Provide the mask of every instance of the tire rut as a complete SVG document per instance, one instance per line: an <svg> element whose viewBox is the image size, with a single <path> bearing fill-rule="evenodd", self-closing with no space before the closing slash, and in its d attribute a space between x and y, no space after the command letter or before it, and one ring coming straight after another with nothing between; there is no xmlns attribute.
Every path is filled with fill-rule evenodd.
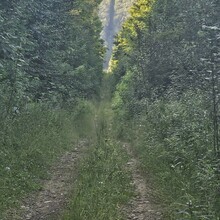
<svg viewBox="0 0 220 220"><path fill-rule="evenodd" d="M161 207L153 201L152 195L152 191L151 187L146 184L146 179L141 172L140 167L139 161L135 157L133 153L129 144L124 144L123 148L124 147L131 159L130 160L127 164L127 169L131 172L132 176L132 185L134 186L135 194L134 198L124 207L123 208L123 212L127 218L127 220L161 220L162 216Z"/></svg>
<svg viewBox="0 0 220 220"><path fill-rule="evenodd" d="M51 168L49 171L51 178L48 180L43 181L42 188L39 192L29 196L30 197L26 198L21 206L21 210L17 211L19 213L12 213L10 219L19 220L37 220L58 219L64 208L67 205L69 197L73 189L73 185L77 175L77 166L85 151L89 145L87 141L80 141L76 148L71 152L67 152L62 156L59 159Z"/></svg>

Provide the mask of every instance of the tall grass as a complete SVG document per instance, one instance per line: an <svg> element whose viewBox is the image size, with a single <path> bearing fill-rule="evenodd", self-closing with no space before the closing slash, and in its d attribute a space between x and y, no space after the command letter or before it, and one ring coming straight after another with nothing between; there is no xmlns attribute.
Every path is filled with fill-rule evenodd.
<svg viewBox="0 0 220 220"><path fill-rule="evenodd" d="M40 180L47 178L48 176L47 170L57 157L65 151L70 150L73 148L78 139L88 136L88 132L92 130L93 123L92 118L93 111L90 103L83 102L79 102L77 106L72 110L52 110L44 106L35 105L16 115L12 118L1 119L0 123L1 127L0 138L0 219L2 219L4 214L9 210L19 205L19 201L26 195L31 192L41 188Z"/></svg>
<svg viewBox="0 0 220 220"><path fill-rule="evenodd" d="M80 169L79 175L73 194L73 198L69 205L68 209L64 214L63 220L77 219L78 220L115 220L124 219L119 209L122 204L126 203L132 194L132 191L130 183L130 177L124 168L128 159L127 156L117 142L112 139L111 132L111 128L107 126L109 115L99 111L96 120L96 140L88 155L82 163ZM108 108L104 109L108 112Z"/></svg>

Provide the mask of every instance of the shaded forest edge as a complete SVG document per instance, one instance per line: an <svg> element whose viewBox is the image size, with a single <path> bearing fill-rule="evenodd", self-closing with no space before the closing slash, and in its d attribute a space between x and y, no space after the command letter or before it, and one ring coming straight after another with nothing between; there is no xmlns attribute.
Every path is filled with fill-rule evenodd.
<svg viewBox="0 0 220 220"><path fill-rule="evenodd" d="M41 189L41 180L48 178L47 170L58 156L73 148L79 139L86 137L90 139L93 124L91 115L92 109L90 100L99 99L99 92L102 78L103 52L103 45L100 39L101 25L97 13L98 1L77 0L73 1L34 1L30 0L20 1L4 1L0 1L0 128L0 219L4 219L3 214L11 213L13 208L20 205L19 201L29 193Z"/></svg>
<svg viewBox="0 0 220 220"><path fill-rule="evenodd" d="M220 62L220 1L216 0L207 1L203 0L189 1L173 0L169 1L159 0L137 0L130 11L131 17L123 24L123 29L117 36L110 68L112 72L111 79L113 96L112 103L115 114L115 124L119 138L123 138L130 141L142 163L143 171L150 171L158 189L162 191L161 200L165 202L167 209L167 214L163 218L174 219L220 219L220 186L219 129L219 99L220 89L219 84Z"/></svg>

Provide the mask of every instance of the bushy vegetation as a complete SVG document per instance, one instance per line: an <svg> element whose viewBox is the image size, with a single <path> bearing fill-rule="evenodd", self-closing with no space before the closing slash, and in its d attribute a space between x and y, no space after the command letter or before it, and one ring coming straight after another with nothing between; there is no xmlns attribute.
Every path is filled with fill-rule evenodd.
<svg viewBox="0 0 220 220"><path fill-rule="evenodd" d="M112 74L111 79L113 95L113 107L116 114L115 121L118 137L130 140L142 161L143 168L151 171L154 178L163 196L160 198L168 205L167 219L219 219L220 196L219 191L220 166L219 149L219 60L220 52L219 47L220 21L218 16L220 7L219 1L182 1L138 0L130 10L131 17L127 20L117 38L114 54L111 63Z"/></svg>
<svg viewBox="0 0 220 220"><path fill-rule="evenodd" d="M142 163L143 168L147 173L150 171L158 189L162 192L160 199L165 202L167 209L167 213L165 217L169 219L217 219L219 212L219 198L218 194L219 182L218 176L219 160L214 156L212 142L212 124L207 115L207 112L202 109L208 104L204 102L204 98L200 91L197 93L188 92L178 101L157 100L148 107L145 104L146 111L142 111L142 115L136 118L129 123L123 124L124 132L123 136L129 138Z"/></svg>
<svg viewBox="0 0 220 220"><path fill-rule="evenodd" d="M90 97L98 94L102 72L102 63L101 54L102 44L99 38L101 28L101 24L95 11L97 7L98 3L85 1L49 1L1 1L0 6L0 36L1 40L0 49L0 82L1 114L8 114L12 112L14 107L22 108L28 103L32 101L49 101L62 107L68 101L72 101L77 97Z"/></svg>
<svg viewBox="0 0 220 220"><path fill-rule="evenodd" d="M101 30L101 23L98 18L97 7L100 1L75 0L71 1L56 1L52 0L40 1L24 0L12 1L2 0L0 4L0 128L0 219L5 211L17 205L20 199L28 193L40 188L40 179L47 177L47 170L56 157L66 150L72 148L77 139L82 137L92 130L90 111L91 107L87 101L99 96L99 92L102 76L102 42L99 37Z"/></svg>

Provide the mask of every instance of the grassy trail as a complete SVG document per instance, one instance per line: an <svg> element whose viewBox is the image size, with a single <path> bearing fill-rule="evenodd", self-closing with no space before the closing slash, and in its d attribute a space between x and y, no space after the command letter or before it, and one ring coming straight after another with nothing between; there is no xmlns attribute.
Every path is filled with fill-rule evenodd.
<svg viewBox="0 0 220 220"><path fill-rule="evenodd" d="M128 202L132 195L133 190L130 183L131 181L129 172L126 172L124 168L129 159L126 153L121 147L119 142L115 140L111 127L112 113L110 103L107 98L108 93L103 91L102 94L102 100L99 104L94 119L96 137L94 137L94 141L87 155L88 155L80 165L80 171L72 195L73 198L63 216L62 220L68 220L72 219L81 220L111 220L120 220L124 219L123 213L120 211L120 207L124 204ZM102 87L106 89L106 85Z"/></svg>
<svg viewBox="0 0 220 220"><path fill-rule="evenodd" d="M48 171L49 176L45 178L39 186L39 190L31 193L22 200L19 204L20 208L10 209L3 220L35 220L39 219L52 220L109 220L138 219L142 220L149 219L160 219L160 213L149 196L152 189L146 185L144 178L139 169L138 163L133 154L129 153L127 146L117 139L117 135L114 128L114 115L111 106L108 84L108 80L104 81L101 93L102 97L100 103L86 103L80 109L80 113L74 120L78 140L84 140L70 146L60 154ZM73 130L74 137L76 132Z"/></svg>
<svg viewBox="0 0 220 220"><path fill-rule="evenodd" d="M146 185L145 178L140 171L140 168L137 161L134 156L128 148L116 138L117 134L115 134L113 122L113 110L112 112L107 80L104 81L101 93L102 95L102 99L97 108L95 119L95 123L96 137L94 142L94 146L90 148L90 152L81 165L80 173L73 192L73 198L63 216L62 220L114 220L133 219L146 220L161 219L161 212L159 211L159 206L153 201L152 192L152 188Z"/></svg>

